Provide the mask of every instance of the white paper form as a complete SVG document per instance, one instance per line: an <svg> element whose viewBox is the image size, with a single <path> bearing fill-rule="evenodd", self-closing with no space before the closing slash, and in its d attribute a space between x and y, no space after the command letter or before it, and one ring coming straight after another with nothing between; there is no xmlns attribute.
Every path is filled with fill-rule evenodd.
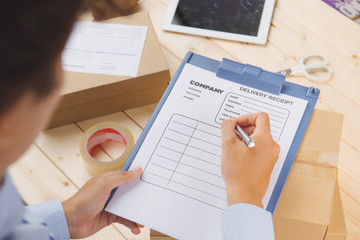
<svg viewBox="0 0 360 240"><path fill-rule="evenodd" d="M271 177L269 188L263 200L263 204L266 208L286 157L300 122L307 104L305 100L282 94L275 95L216 77L215 73L199 68L190 64L186 64L173 89L148 133L130 168L131 169L138 165L142 166L144 170L140 180L130 185L119 187L105 210L148 226L154 229L179 239L221 239L221 217L227 207L225 186L221 173L221 123L224 119L232 118L249 113L262 112L267 112L270 117L271 130L273 138L281 147L279 158Z"/></svg>
<svg viewBox="0 0 360 240"><path fill-rule="evenodd" d="M62 63L64 71L82 72L86 73L114 75L135 77L137 74L144 46L148 27L146 26L139 26L89 22L77 22L74 27L73 31L65 47L62 57Z"/></svg>

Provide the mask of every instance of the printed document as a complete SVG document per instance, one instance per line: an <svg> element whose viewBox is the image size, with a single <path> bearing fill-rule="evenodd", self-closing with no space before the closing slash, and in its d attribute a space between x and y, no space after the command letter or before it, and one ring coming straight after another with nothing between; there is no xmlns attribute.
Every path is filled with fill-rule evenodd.
<svg viewBox="0 0 360 240"><path fill-rule="evenodd" d="M74 27L73 31L65 47L62 57L62 64L65 71L81 72L85 73L102 74L136 77L138 71L146 37L148 26L139 26L89 22L77 22Z"/></svg>
<svg viewBox="0 0 360 240"><path fill-rule="evenodd" d="M138 181L129 185L119 187L105 210L145 225L151 228L179 239L221 239L221 217L227 207L225 184L221 174L221 122L227 119L250 113L265 112L269 115L273 139L281 146L281 150L278 161L272 173L269 187L262 204L266 208L290 147L308 102L285 94L275 95L217 77L215 73L202 69L190 64L186 64L174 87L149 131L131 165L130 169L140 165L143 169L143 174Z"/></svg>

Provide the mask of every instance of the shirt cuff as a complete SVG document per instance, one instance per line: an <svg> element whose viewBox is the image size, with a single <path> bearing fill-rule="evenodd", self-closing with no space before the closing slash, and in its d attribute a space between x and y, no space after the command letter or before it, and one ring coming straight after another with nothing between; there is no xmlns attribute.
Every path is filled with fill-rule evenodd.
<svg viewBox="0 0 360 240"><path fill-rule="evenodd" d="M61 203L57 200L52 200L50 201L45 202L38 204L32 205L27 207L27 211L29 211L38 216L44 221L56 239L70 239L68 227L66 217Z"/></svg>
<svg viewBox="0 0 360 240"><path fill-rule="evenodd" d="M273 226L272 217L271 213L261 208L254 205L243 203L239 203L231 206L226 210L222 218L222 239L225 240L235 239L240 240L260 240L271 240L275 239Z"/></svg>

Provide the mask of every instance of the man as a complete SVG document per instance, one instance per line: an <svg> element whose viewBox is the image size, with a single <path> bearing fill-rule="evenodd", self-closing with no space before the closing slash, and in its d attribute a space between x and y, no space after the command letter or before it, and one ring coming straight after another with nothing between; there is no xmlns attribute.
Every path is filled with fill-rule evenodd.
<svg viewBox="0 0 360 240"><path fill-rule="evenodd" d="M55 200L25 208L6 169L19 158L32 143L41 129L45 127L58 102L58 97L62 82L61 54L81 5L81 0L2 0L0 20L1 24L0 65L1 70L0 107L0 239L18 240L23 239L63 239L88 237L111 223L117 222L129 227L134 234L138 234L142 226L121 217L105 212L103 207L113 188L137 180L143 171L138 167L131 171L106 173L89 181L71 198L61 203ZM223 223L223 239L273 239L271 215L262 209L261 201L267 189L271 172L278 155L279 147L271 138L269 127L269 120L266 114L259 113L240 117L236 120L227 120L222 125L223 143L222 172L226 183L229 208L224 214ZM236 123L244 127L256 143L255 148L249 149L237 136L234 130Z"/></svg>

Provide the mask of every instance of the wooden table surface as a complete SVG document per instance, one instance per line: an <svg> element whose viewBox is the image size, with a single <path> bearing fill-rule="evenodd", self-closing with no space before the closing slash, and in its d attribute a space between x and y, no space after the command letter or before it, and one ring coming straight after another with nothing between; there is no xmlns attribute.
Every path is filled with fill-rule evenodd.
<svg viewBox="0 0 360 240"><path fill-rule="evenodd" d="M360 239L360 80L360 26L319 0L277 0L267 45L257 45L165 32L160 28L167 4L167 0L143 0L140 5L141 10L148 10L172 74L173 75L185 54L188 50L220 60L224 57L259 66L270 71L277 71L297 64L303 56L314 54L322 54L328 58L333 69L333 76L327 83L314 83L302 77L290 77L286 80L308 86L315 86L321 89L321 95L316 108L339 112L344 115L343 131L341 140L340 157L338 168L338 176L348 232L347 240ZM97 123L105 121L117 121L128 127L137 139L155 107L155 104L150 105L68 125L42 132L28 151L11 169L11 173L20 192L27 203L32 204L54 199L64 200L72 195L91 177L85 169L78 149L78 145L85 130ZM116 224L106 228L88 239L148 239L148 229L144 230L141 236L135 236L122 226Z"/></svg>

